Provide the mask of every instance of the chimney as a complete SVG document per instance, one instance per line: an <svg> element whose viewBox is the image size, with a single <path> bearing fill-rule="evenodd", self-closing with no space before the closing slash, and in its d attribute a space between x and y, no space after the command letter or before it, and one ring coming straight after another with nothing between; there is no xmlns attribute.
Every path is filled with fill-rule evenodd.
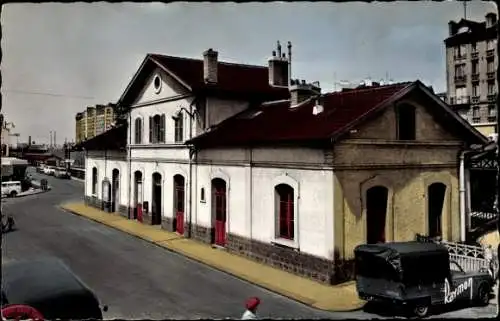
<svg viewBox="0 0 500 321"><path fill-rule="evenodd" d="M450 21L448 24L449 28L449 36L453 36L456 32L456 23L454 21Z"/></svg>
<svg viewBox="0 0 500 321"><path fill-rule="evenodd" d="M493 26L496 22L496 14L491 12L485 15L486 23L486 27L489 28Z"/></svg>
<svg viewBox="0 0 500 321"><path fill-rule="evenodd" d="M50 136L49 140L50 140L49 144L49 148L53 147L52 146L52 131L50 131Z"/></svg>
<svg viewBox="0 0 500 321"><path fill-rule="evenodd" d="M289 84L289 58L286 57L286 54L281 52L281 46L278 40L277 45L277 50L272 52L272 57L268 60L269 66L268 68L269 72L269 84L272 86L280 86L287 87Z"/></svg>
<svg viewBox="0 0 500 321"><path fill-rule="evenodd" d="M31 136L29 136L28 139L28 146L31 146Z"/></svg>
<svg viewBox="0 0 500 321"><path fill-rule="evenodd" d="M291 101L291 106L292 108L313 97L315 97L321 94L321 90L319 82L314 82L310 84L306 83L305 80L300 81L299 79L291 81L290 91Z"/></svg>
<svg viewBox="0 0 500 321"><path fill-rule="evenodd" d="M204 61L203 65L204 69L204 79L205 83L216 84L218 79L217 77L218 71L217 64L218 66L218 52L213 50L211 47L210 49L209 49L203 53Z"/></svg>

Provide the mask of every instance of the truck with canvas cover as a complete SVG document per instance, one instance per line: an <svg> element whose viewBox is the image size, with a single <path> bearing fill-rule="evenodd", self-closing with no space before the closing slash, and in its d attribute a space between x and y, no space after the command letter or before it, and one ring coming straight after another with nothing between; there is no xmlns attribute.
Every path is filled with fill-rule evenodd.
<svg viewBox="0 0 500 321"><path fill-rule="evenodd" d="M356 287L360 298L367 301L401 304L411 309L412 313L419 317L428 316L430 306L460 302L472 302L483 305L487 305L490 299L494 281L490 274L486 271L473 272L465 273L459 264L449 259L449 253L446 247L440 244L426 242L410 241L360 245L355 248Z"/></svg>

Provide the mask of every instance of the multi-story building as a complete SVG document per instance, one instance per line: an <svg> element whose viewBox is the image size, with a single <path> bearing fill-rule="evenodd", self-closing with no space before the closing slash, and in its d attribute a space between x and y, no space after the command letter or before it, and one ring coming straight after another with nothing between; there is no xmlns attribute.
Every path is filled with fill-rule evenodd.
<svg viewBox="0 0 500 321"><path fill-rule="evenodd" d="M86 127L85 129L86 135L85 139L89 139L95 136L95 132L96 126L95 122L96 118L96 108L91 106L88 106L86 110Z"/></svg>
<svg viewBox="0 0 500 321"><path fill-rule="evenodd" d="M84 112L77 113L75 117L76 127L76 135L75 139L77 143L86 140L103 133L111 128L113 123L115 120L114 108L114 104L110 103L106 105L99 105L99 104L94 107L90 106L86 108Z"/></svg>
<svg viewBox="0 0 500 321"><path fill-rule="evenodd" d="M496 51L497 33L497 15L489 12L485 17L485 21L479 22L463 19L458 22L449 21L449 37L445 39L446 53L447 88L447 101L453 108L457 112L483 134L489 136L496 133L496 119L497 115L496 102L496 97L498 86L495 73L498 63L498 55Z"/></svg>
<svg viewBox="0 0 500 321"><path fill-rule="evenodd" d="M84 111L76 114L75 119L76 128L75 137L75 141L78 143L83 141L85 137L85 125L84 123L86 119Z"/></svg>

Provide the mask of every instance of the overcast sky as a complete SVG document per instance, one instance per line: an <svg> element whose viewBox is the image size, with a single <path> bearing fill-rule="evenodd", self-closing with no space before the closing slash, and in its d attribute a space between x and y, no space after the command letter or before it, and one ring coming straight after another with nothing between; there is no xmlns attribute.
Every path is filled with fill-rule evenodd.
<svg viewBox="0 0 500 321"><path fill-rule="evenodd" d="M326 3L276 3L239 4L229 3L154 3L144 4L136 3L114 4L105 3L47 4L8 4L3 6L2 15L2 111L8 121L14 122L21 142L27 141L29 134L35 142L48 143L50 130L56 131L58 144L75 138L75 114L90 104L116 102L145 56L149 52L200 58L204 49L213 48L219 52L219 60L265 65L278 40L292 42L293 78L320 81L323 92L332 91L336 81L347 80L358 82L369 77L375 81L388 76L397 82L419 79L441 91L445 90L444 40L447 36L449 20L463 19L464 10L461 2ZM494 3L473 1L468 4L467 17L481 22L487 12L497 12Z"/></svg>

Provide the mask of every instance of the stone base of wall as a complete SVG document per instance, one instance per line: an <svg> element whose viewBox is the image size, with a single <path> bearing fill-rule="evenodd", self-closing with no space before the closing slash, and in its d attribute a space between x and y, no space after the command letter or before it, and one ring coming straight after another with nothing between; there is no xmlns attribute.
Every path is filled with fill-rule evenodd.
<svg viewBox="0 0 500 321"><path fill-rule="evenodd" d="M176 232L175 225L176 227L176 222L174 218L168 217L163 216L162 218L161 227L166 230L170 232ZM184 228L183 235L187 237L189 237L190 233L190 228L189 223L184 222Z"/></svg>
<svg viewBox="0 0 500 321"><path fill-rule="evenodd" d="M103 203L101 200L94 196L85 196L84 201L84 202L87 206L91 206L96 208L101 209L103 208Z"/></svg>
<svg viewBox="0 0 500 321"><path fill-rule="evenodd" d="M205 226L200 226L193 224L192 227L192 238L199 241L207 244L211 244L214 242L215 236L214 232L215 232L214 228L204 227Z"/></svg>
<svg viewBox="0 0 500 321"><path fill-rule="evenodd" d="M334 256L335 260L329 260L304 253L291 248L273 244L269 244L228 233L226 241L226 248L229 252L247 257L258 262L266 264L285 271L310 278L323 283L332 284L337 284L354 279L354 265L352 261L347 261L341 260L337 253ZM213 241L214 229L201 226L197 226L193 225L193 238L205 243L211 244Z"/></svg>
<svg viewBox="0 0 500 321"><path fill-rule="evenodd" d="M119 209L118 211L120 215L126 218L129 218L130 208L126 206L122 205L119 205Z"/></svg>

